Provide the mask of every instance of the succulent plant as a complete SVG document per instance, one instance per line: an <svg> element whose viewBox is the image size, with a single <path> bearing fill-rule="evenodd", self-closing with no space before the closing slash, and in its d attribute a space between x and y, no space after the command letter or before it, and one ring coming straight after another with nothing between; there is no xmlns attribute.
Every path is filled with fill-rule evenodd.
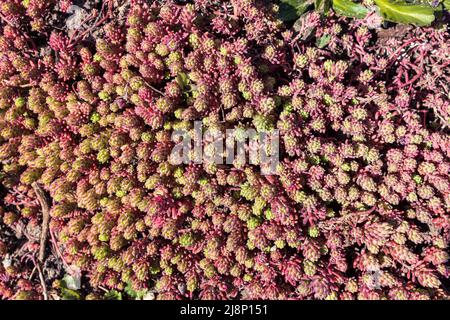
<svg viewBox="0 0 450 320"><path fill-rule="evenodd" d="M71 1L1 0L0 4L0 143L1 181L4 191L0 216L2 223L12 227L22 221L40 221L40 208L31 184L39 183L52 199L50 228L65 261L80 268L93 289L106 288L122 299L121 291L142 292L153 288L161 299L441 299L448 296L444 283L448 281L450 139L448 133L450 109L449 83L449 31L444 28L413 28L398 36L384 39L381 30L373 29L369 21L338 17L332 10L325 19L316 12L305 13L301 28L289 28L278 19L279 5L257 0L229 0L222 4L200 0L185 5L169 1L130 0L123 23L112 1L103 1L103 14L86 29L71 35L50 28L49 14L66 11ZM206 129L254 128L258 132L280 130L280 161L275 175L262 175L259 167L249 164L171 163L172 132L178 128L194 131L193 121L201 121ZM0 298L38 299L32 288L17 284L21 272L0 266ZM0 237L0 257L9 250ZM86 36L96 28L94 39ZM85 298L97 298L93 291Z"/></svg>

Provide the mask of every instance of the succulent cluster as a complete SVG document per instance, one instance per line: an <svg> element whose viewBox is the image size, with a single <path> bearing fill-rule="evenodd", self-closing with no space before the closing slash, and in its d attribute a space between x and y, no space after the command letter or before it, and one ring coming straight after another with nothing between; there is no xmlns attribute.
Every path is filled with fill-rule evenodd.
<svg viewBox="0 0 450 320"><path fill-rule="evenodd" d="M31 185L37 182L52 198L50 230L66 264L78 266L94 291L103 288L121 291L130 286L136 291L155 290L158 299L441 299L447 297L448 276L450 140L447 129L450 119L450 36L447 27L417 28L386 38L370 18L355 20L310 12L290 29L278 19L278 5L266 1L250 0L210 1L198 0L182 4L171 1L105 1L90 22L95 26L71 35L62 28L51 28L52 12L61 15L71 6L71 1L25 0L0 0L0 153L3 200L0 218L9 228L22 221L41 221L41 208ZM201 120L206 129L254 128L259 132L279 129L281 155L276 175L264 176L257 165L171 164L170 154L173 147L172 132L177 129L192 130L194 120ZM18 268L0 266L0 298L11 298L21 283ZM0 257L6 255L9 249L0 241Z"/></svg>

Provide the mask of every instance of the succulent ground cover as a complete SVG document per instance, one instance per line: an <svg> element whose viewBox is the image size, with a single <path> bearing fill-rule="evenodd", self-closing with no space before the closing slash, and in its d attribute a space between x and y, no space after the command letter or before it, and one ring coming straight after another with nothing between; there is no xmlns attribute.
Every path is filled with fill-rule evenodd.
<svg viewBox="0 0 450 320"><path fill-rule="evenodd" d="M286 1L233 0L229 1L144 1L0 0L0 177L1 181L0 238L0 299L129 299L133 298L162 299L448 299L450 283L448 279L450 136L450 52L449 15L447 11L433 12L427 27L392 23L366 3L334 1L328 10L297 10L293 19L283 19ZM201 121L205 129L254 128L259 132L280 130L280 162L274 175L262 175L259 166L237 162L230 166L210 163L173 165L170 160L173 130L192 130L194 121ZM342 14L344 6L365 11L355 19Z"/></svg>

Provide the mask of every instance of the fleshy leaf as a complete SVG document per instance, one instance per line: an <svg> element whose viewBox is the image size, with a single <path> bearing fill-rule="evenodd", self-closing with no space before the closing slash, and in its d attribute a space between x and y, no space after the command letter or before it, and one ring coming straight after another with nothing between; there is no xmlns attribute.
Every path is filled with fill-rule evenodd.
<svg viewBox="0 0 450 320"><path fill-rule="evenodd" d="M124 289L125 293L132 298L137 300L141 300L147 293L147 291L135 291L133 288L131 283L127 283L127 285Z"/></svg>
<svg viewBox="0 0 450 320"><path fill-rule="evenodd" d="M77 290L81 288L80 280L70 275L65 275L65 277L60 281L60 285L61 299L64 300L80 300L82 296L81 295Z"/></svg>
<svg viewBox="0 0 450 320"><path fill-rule="evenodd" d="M327 34L326 34L321 37L322 38L317 39L316 46L321 49L327 46L331 39L331 36Z"/></svg>
<svg viewBox="0 0 450 320"><path fill-rule="evenodd" d="M375 0L376 5L378 6L381 14L383 18L389 21L399 23L412 24L418 26L425 26L429 25L435 20L434 11L432 7L425 5L419 5L409 4L405 2L393 2L389 0Z"/></svg>
<svg viewBox="0 0 450 320"><path fill-rule="evenodd" d="M369 9L367 8L363 5L359 3L356 3L350 0L333 0L333 5L332 3L333 8L337 14L348 17L355 17L361 19L365 17L369 13Z"/></svg>
<svg viewBox="0 0 450 320"><path fill-rule="evenodd" d="M183 89L186 88L189 82L189 79L185 72L180 72L177 76L176 80L178 85Z"/></svg>
<svg viewBox="0 0 450 320"><path fill-rule="evenodd" d="M106 292L104 296L105 299L108 300L122 300L122 294L116 290L111 290L107 292Z"/></svg>
<svg viewBox="0 0 450 320"><path fill-rule="evenodd" d="M444 7L448 10L450 10L450 0L444 0L443 5L444 3Z"/></svg>
<svg viewBox="0 0 450 320"><path fill-rule="evenodd" d="M311 3L307 0L281 0L281 2L279 8L279 17L282 21L287 22L295 20L303 14L307 9L310 4Z"/></svg>
<svg viewBox="0 0 450 320"><path fill-rule="evenodd" d="M76 291L71 289L65 288L61 288L61 296L62 300L80 300L81 298L81 294Z"/></svg>
<svg viewBox="0 0 450 320"><path fill-rule="evenodd" d="M315 10L327 14L331 6L331 0L315 0Z"/></svg>

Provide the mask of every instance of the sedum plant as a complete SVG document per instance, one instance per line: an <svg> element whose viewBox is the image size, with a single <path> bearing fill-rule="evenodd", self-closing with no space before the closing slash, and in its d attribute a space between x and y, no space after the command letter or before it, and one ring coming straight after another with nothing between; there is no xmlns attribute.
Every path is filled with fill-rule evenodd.
<svg viewBox="0 0 450 320"><path fill-rule="evenodd" d="M450 160L449 31L445 28L408 28L392 37L379 27L379 16L362 17L362 13L377 6L390 19L407 19L402 22L429 21L426 8L411 16L409 9L388 11L385 0L369 4L318 1L315 5L328 15L308 10L292 28L279 19L282 6L261 0L197 1L182 4L172 1L101 1L96 9L98 16L90 16L83 27L71 34L52 26L56 17L64 17L72 1L0 0L0 90L1 234L25 224L41 224L42 210L32 185L39 184L49 197L51 243L64 263L80 269L84 292L69 288L66 280L54 283L68 298L104 299L141 298L150 291L159 299L448 299L449 187ZM177 128L192 130L194 121L201 121L206 129L253 128L258 131L280 130L280 162L274 175L262 175L259 166L237 162L230 166L205 163L171 164L172 134ZM0 265L0 298L5 299L42 299L42 288L28 280L32 271L19 261L8 260L15 247L0 237L0 257L10 262ZM34 241L23 249L33 258L39 246ZM363 18L351 19L341 13L348 10Z"/></svg>
<svg viewBox="0 0 450 320"><path fill-rule="evenodd" d="M285 21L290 21L295 20L311 8L319 12L327 14L331 8L339 15L354 18L363 19L369 14L374 14L386 21L397 23L408 24L419 26L430 26L435 20L435 16L440 15L449 9L449 5L448 1L408 1L386 0L361 1L345 0L319 0L315 1L309 0L280 0L280 18Z"/></svg>

